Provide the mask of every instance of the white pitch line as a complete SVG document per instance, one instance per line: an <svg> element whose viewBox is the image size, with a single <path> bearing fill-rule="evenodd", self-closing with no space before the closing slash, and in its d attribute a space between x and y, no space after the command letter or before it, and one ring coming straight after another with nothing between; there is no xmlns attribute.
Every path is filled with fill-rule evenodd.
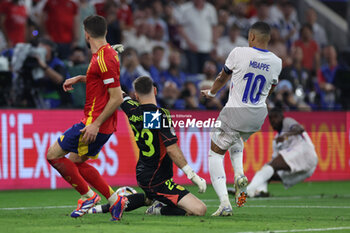
<svg viewBox="0 0 350 233"><path fill-rule="evenodd" d="M286 206L280 205L279 206L273 205L246 205L242 208L297 208L306 209L308 208L313 209L311 208L318 209L350 209L350 206L315 206L303 205L299 206L295 205L284 205ZM207 205L207 207L218 207L215 205Z"/></svg>
<svg viewBox="0 0 350 233"><path fill-rule="evenodd" d="M306 232L323 231L330 231L345 230L349 230L350 228L350 227L334 227L330 228L314 228L302 229L284 230L276 230L264 231L260 231L242 232L238 232L241 233L272 233L270 232L276 233L280 233L297 232Z"/></svg>
<svg viewBox="0 0 350 233"><path fill-rule="evenodd" d="M303 205L297 206L299 205L284 205L286 206L280 205L247 205L243 208L299 208L304 209L308 208L321 209L350 209L350 206L317 206ZM73 208L76 206L70 205L66 205L64 206L43 206L37 207L39 206L33 207L14 207L0 208L0 212L2 210L9 210L7 211L16 210L23 210L46 209L50 209L61 208L59 209L66 208ZM207 207L218 207L215 205L207 205Z"/></svg>
<svg viewBox="0 0 350 233"><path fill-rule="evenodd" d="M47 209L64 208L73 208L77 206L67 205L65 206L45 206L37 207L39 206L33 207L14 207L4 208L0 208L0 210L27 210L31 209L29 210L36 209Z"/></svg>
<svg viewBox="0 0 350 233"><path fill-rule="evenodd" d="M298 196L280 197L269 197L253 198L249 198L249 200L256 201L274 200L292 200L309 199L317 199L328 198L332 198L335 196L333 195L325 195L323 196L319 195L315 195L313 196ZM340 195L336 197L339 198L350 198L350 195ZM202 199L202 201L207 201L209 202L214 201L218 201L218 199Z"/></svg>
<svg viewBox="0 0 350 233"><path fill-rule="evenodd" d="M311 208L328 209L350 209L350 206L315 206L303 205L299 206L295 205L277 206L273 205L248 205L245 207L258 208Z"/></svg>

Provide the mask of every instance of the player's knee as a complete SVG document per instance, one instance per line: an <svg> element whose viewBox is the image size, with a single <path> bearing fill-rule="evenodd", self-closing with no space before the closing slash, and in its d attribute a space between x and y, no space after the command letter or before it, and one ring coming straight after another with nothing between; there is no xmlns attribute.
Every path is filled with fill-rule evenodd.
<svg viewBox="0 0 350 233"><path fill-rule="evenodd" d="M56 159L56 156L54 152L53 146L52 144L49 148L46 156L47 160L51 160Z"/></svg>
<svg viewBox="0 0 350 233"><path fill-rule="evenodd" d="M57 142L53 144L49 147L46 157L48 161L51 160L57 159L62 157L67 153L63 151Z"/></svg>
<svg viewBox="0 0 350 233"><path fill-rule="evenodd" d="M207 209L206 205L202 202L196 206L193 211L193 214L199 216L204 216L206 213Z"/></svg>
<svg viewBox="0 0 350 233"><path fill-rule="evenodd" d="M223 149L218 146L214 141L211 141L211 148L209 152L209 153L212 152L217 153L215 154L225 155L225 154L227 150L228 149Z"/></svg>
<svg viewBox="0 0 350 233"><path fill-rule="evenodd" d="M82 163L88 160L88 157L86 156L79 156L78 154L74 153L71 152L69 155L69 160L70 160L75 163Z"/></svg>
<svg viewBox="0 0 350 233"><path fill-rule="evenodd" d="M241 140L238 140L237 142L232 145L229 149L230 153L235 153L244 151L243 150L243 144Z"/></svg>

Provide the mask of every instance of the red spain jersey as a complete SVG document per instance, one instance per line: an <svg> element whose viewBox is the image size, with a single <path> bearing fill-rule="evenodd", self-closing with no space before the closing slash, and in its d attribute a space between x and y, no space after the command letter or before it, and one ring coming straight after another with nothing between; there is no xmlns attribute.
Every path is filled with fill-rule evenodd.
<svg viewBox="0 0 350 233"><path fill-rule="evenodd" d="M119 87L120 85L119 77L120 75L120 65L119 61L118 54L108 43L100 48L97 52L93 54L86 76L86 100L84 108L84 114L85 116L82 121L85 125L89 125L101 114L109 100L108 88ZM117 110L102 124L98 133L109 134L113 133L116 129L117 123Z"/></svg>

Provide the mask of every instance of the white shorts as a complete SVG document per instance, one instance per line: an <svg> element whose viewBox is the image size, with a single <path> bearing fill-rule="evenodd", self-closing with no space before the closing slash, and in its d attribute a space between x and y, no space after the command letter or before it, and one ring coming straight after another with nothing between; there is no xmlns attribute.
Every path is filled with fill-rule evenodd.
<svg viewBox="0 0 350 233"><path fill-rule="evenodd" d="M229 107L225 106L221 111L217 119L219 121L229 127L229 128L239 132L256 132L260 130L264 122L267 115L267 111L266 107Z"/></svg>
<svg viewBox="0 0 350 233"><path fill-rule="evenodd" d="M241 137L245 141L249 140L247 139L255 132L248 132L250 133L243 132L239 132L229 128L226 124L222 123L220 128L215 128L210 132L211 139L219 148L223 150L227 150L232 146L239 141Z"/></svg>
<svg viewBox="0 0 350 233"><path fill-rule="evenodd" d="M311 176L316 168L318 161L317 155L315 150L312 146L305 142L300 142L286 149L281 150L278 152L289 166L291 169L291 171L277 171L278 175L280 176L285 187L288 188L302 181Z"/></svg>
<svg viewBox="0 0 350 233"><path fill-rule="evenodd" d="M295 185L296 184L301 182L308 178L313 174L316 167L308 171L304 171L295 173L292 173L288 171L277 171L277 173L281 179L284 186L287 189Z"/></svg>

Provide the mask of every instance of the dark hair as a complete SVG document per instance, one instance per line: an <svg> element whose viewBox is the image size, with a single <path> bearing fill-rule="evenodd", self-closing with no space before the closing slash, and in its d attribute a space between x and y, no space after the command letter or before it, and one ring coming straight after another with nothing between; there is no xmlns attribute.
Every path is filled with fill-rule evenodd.
<svg viewBox="0 0 350 233"><path fill-rule="evenodd" d="M311 24L309 23L304 23L301 28L300 31L300 33L301 35L304 29L309 29L312 33L313 31L313 29Z"/></svg>
<svg viewBox="0 0 350 233"><path fill-rule="evenodd" d="M293 2L294 1L288 0L286 0L282 2L282 6L285 7L293 7L294 9L295 6Z"/></svg>
<svg viewBox="0 0 350 233"><path fill-rule="evenodd" d="M86 52L84 48L79 46L77 46L72 49L72 53L76 52L74 51L79 51L85 54L85 52Z"/></svg>
<svg viewBox="0 0 350 233"><path fill-rule="evenodd" d="M56 43L48 39L44 38L40 38L39 43L44 44L50 47L54 50L55 50L57 46Z"/></svg>
<svg viewBox="0 0 350 233"><path fill-rule="evenodd" d="M123 52L122 55L121 53L122 58L128 56L132 54L135 54L137 56L138 54L135 48L131 47L127 47Z"/></svg>
<svg viewBox="0 0 350 233"><path fill-rule="evenodd" d="M236 23L232 23L231 28L230 26L230 30L241 30L240 26Z"/></svg>
<svg viewBox="0 0 350 233"><path fill-rule="evenodd" d="M256 7L267 6L269 6L269 2L266 0L261 0L256 3Z"/></svg>
<svg viewBox="0 0 350 233"><path fill-rule="evenodd" d="M267 23L259 21L255 23L251 26L250 30L255 30L261 33L262 34L269 36L271 31L271 30L270 26Z"/></svg>
<svg viewBox="0 0 350 233"><path fill-rule="evenodd" d="M284 110L280 107L273 107L275 108L269 109L268 113L269 111L269 115L272 114L277 114L283 117L284 116L283 111Z"/></svg>
<svg viewBox="0 0 350 233"><path fill-rule="evenodd" d="M91 37L94 38L100 38L105 36L107 31L107 23L104 17L96 15L91 15L84 19L84 23L83 21L85 31L90 34Z"/></svg>
<svg viewBox="0 0 350 233"><path fill-rule="evenodd" d="M146 95L150 93L153 89L154 85L153 86L153 81L150 77L146 76L141 76L134 80L133 85L135 90L137 94Z"/></svg>
<svg viewBox="0 0 350 233"><path fill-rule="evenodd" d="M161 45L157 45L153 47L152 51L153 53L157 51L157 50L164 51L165 50L164 47L160 46Z"/></svg>
<svg viewBox="0 0 350 233"><path fill-rule="evenodd" d="M49 39L44 38L40 38L39 41L39 43L49 46L51 49L51 54L52 52L51 56L53 57L57 57L58 53L57 55L57 44Z"/></svg>

